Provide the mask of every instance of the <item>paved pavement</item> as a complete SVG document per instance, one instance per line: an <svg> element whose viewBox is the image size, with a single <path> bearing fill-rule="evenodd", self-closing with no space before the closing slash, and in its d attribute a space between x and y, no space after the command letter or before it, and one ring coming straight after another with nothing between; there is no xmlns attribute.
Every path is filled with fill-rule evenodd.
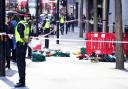
<svg viewBox="0 0 128 89"><path fill-rule="evenodd" d="M27 64L26 75L26 87L22 88L18 88L21 89L128 89L128 70L119 70L115 69L115 63L111 63L107 62L103 63L104 62L92 63L88 60L79 60L74 56L69 57L65 58L59 57L48 57L46 61L44 62L33 62L29 59L26 59ZM11 64L11 69L7 70L6 71L6 77L1 77L0 80L0 89L16 89L12 86L18 81L18 75L17 68L16 64L12 63ZM62 43L58 45L54 44L54 40L53 42L50 42L50 46L51 50L52 48L56 49L56 48L72 52L73 51L78 49L81 47L85 46L85 43L83 42L60 42ZM71 35L72 33L66 36L67 35L61 36L64 37L73 37L73 35L75 39L82 39L77 37L78 33L76 30L76 34ZM128 64L126 61L125 66L125 68L128 69Z"/></svg>

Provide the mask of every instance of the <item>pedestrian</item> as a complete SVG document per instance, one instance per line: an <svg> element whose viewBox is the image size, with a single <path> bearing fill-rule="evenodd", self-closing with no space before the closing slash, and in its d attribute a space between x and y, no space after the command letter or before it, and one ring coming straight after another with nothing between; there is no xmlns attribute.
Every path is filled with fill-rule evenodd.
<svg viewBox="0 0 128 89"><path fill-rule="evenodd" d="M44 21L43 26L45 38L45 48L48 49L49 47L49 40L48 37L49 39L49 34L48 34L50 31L50 25L51 27L50 22L47 16L46 19Z"/></svg>
<svg viewBox="0 0 128 89"><path fill-rule="evenodd" d="M5 24L5 31L7 34L5 38L6 38L5 42L5 46L6 56L6 68L10 69L10 62L11 56L11 52L10 39L8 33L9 35L9 28L7 24Z"/></svg>
<svg viewBox="0 0 128 89"><path fill-rule="evenodd" d="M30 29L28 23L24 20L24 16L23 15L19 15L20 19L20 20L17 25L15 31L16 45L16 54L17 64L19 76L19 81L20 82L16 83L15 87L24 87L25 85L25 78L26 72L25 74L26 66L25 58L26 54L27 44L29 40L29 35Z"/></svg>
<svg viewBox="0 0 128 89"><path fill-rule="evenodd" d="M50 19L51 27L51 32L52 30L51 35L54 35L54 30L55 20L53 16L52 15Z"/></svg>
<svg viewBox="0 0 128 89"><path fill-rule="evenodd" d="M32 36L32 26L31 28L32 20L30 19L29 18L28 23L30 30L29 36ZM27 50L28 48L28 53L27 58L31 58L32 54L32 50L29 46L28 46Z"/></svg>
<svg viewBox="0 0 128 89"><path fill-rule="evenodd" d="M60 29L62 36L64 33L64 29L65 17L62 15L61 14L60 21Z"/></svg>
<svg viewBox="0 0 128 89"><path fill-rule="evenodd" d="M75 24L73 20L75 19L72 13L71 14L70 20L71 19L72 20L71 25L72 29L71 27L73 33L74 31L74 24Z"/></svg>
<svg viewBox="0 0 128 89"><path fill-rule="evenodd" d="M13 36L12 40L11 38L12 48L12 61L15 62L16 62L16 46L15 33L14 35L15 31L15 28L19 20L17 15L13 15L15 16L11 18L13 19L10 21L10 27L11 33Z"/></svg>
<svg viewBox="0 0 128 89"><path fill-rule="evenodd" d="M70 33L70 23L72 22L68 22L66 23L68 27L68 29L66 29L66 35L69 31ZM67 14L67 21L68 21L72 20L70 18L70 16L71 15Z"/></svg>
<svg viewBox="0 0 128 89"><path fill-rule="evenodd" d="M86 18L84 14L82 17L82 28L84 33L85 31L85 30L86 20L85 22Z"/></svg>
<svg viewBox="0 0 128 89"><path fill-rule="evenodd" d="M37 32L36 23L34 20L34 23L32 25L32 32L31 32L33 36L37 36Z"/></svg>
<svg viewBox="0 0 128 89"><path fill-rule="evenodd" d="M5 43L6 47L5 45L6 51L6 68L10 69L10 65L11 53L10 40L9 36L7 34Z"/></svg>

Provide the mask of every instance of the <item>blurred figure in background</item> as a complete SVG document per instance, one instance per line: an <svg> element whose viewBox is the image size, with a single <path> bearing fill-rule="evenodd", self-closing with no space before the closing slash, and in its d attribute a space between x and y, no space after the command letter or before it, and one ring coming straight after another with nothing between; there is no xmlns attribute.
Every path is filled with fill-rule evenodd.
<svg viewBox="0 0 128 89"><path fill-rule="evenodd" d="M37 22L33 22L32 29L31 27L32 31L31 29L32 32L31 33L33 36L37 36L36 23Z"/></svg>
<svg viewBox="0 0 128 89"><path fill-rule="evenodd" d="M71 22L67 22L66 25L67 23L68 29L66 29L66 35L69 31L70 33L70 26ZM67 21L68 21L72 20L70 19L70 15L68 13L67 17Z"/></svg>
<svg viewBox="0 0 128 89"><path fill-rule="evenodd" d="M86 18L84 14L82 17L82 28L84 33L85 31L85 30L86 20L85 22Z"/></svg>
<svg viewBox="0 0 128 89"><path fill-rule="evenodd" d="M71 22L71 26L72 28L71 29L73 33L74 31L74 27L75 21L73 21ZM70 20L74 20L75 18L71 12L71 15Z"/></svg>
<svg viewBox="0 0 128 89"><path fill-rule="evenodd" d="M16 42L14 32L15 34L15 28L19 20L19 19L18 15L13 15L15 16L11 18L13 19L10 21L10 26L11 34L13 34L12 43L12 61L15 62L16 62Z"/></svg>
<svg viewBox="0 0 128 89"><path fill-rule="evenodd" d="M11 53L11 48L10 44L11 40L9 37L9 36L10 35L6 35L5 43L5 47L6 51L5 49L6 53L6 68L10 69L10 65ZM8 34L10 33L9 29L8 24L5 24L5 32Z"/></svg>
<svg viewBox="0 0 128 89"><path fill-rule="evenodd" d="M64 33L64 27L65 19L64 15L61 15L60 18L59 23L60 21L60 29L62 36Z"/></svg>
<svg viewBox="0 0 128 89"><path fill-rule="evenodd" d="M47 16L46 19L45 19L43 24L44 34L46 39L45 40L45 48L48 49L49 47L49 40L48 37L49 39L49 34L47 34L51 31L50 30L51 25L49 20Z"/></svg>
<svg viewBox="0 0 128 89"><path fill-rule="evenodd" d="M28 22L27 20L30 30L29 36L32 36L32 21L30 17L28 20ZM27 58L31 58L32 54L32 50L28 45L28 53Z"/></svg>

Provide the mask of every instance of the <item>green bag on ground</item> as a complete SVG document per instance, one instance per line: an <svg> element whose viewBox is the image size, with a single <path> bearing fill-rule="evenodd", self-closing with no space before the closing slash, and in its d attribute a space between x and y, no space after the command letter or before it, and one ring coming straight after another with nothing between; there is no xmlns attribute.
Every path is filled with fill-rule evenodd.
<svg viewBox="0 0 128 89"><path fill-rule="evenodd" d="M81 48L81 54L86 54L86 50L83 46L83 48Z"/></svg>
<svg viewBox="0 0 128 89"><path fill-rule="evenodd" d="M32 60L33 62L37 62L46 61L46 57L39 52L32 52Z"/></svg>
<svg viewBox="0 0 128 89"><path fill-rule="evenodd" d="M70 53L66 53L60 52L57 51L53 56L62 57L70 57Z"/></svg>

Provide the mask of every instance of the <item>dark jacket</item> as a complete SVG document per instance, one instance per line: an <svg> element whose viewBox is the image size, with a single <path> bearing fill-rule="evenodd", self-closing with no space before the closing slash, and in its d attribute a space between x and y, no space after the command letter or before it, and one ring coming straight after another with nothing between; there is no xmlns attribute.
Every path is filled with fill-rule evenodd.
<svg viewBox="0 0 128 89"><path fill-rule="evenodd" d="M7 34L6 38L5 45L6 56L9 57L11 56L11 49L12 43L11 45L11 40ZM9 29L8 25L5 25L5 31L8 35L9 33Z"/></svg>

